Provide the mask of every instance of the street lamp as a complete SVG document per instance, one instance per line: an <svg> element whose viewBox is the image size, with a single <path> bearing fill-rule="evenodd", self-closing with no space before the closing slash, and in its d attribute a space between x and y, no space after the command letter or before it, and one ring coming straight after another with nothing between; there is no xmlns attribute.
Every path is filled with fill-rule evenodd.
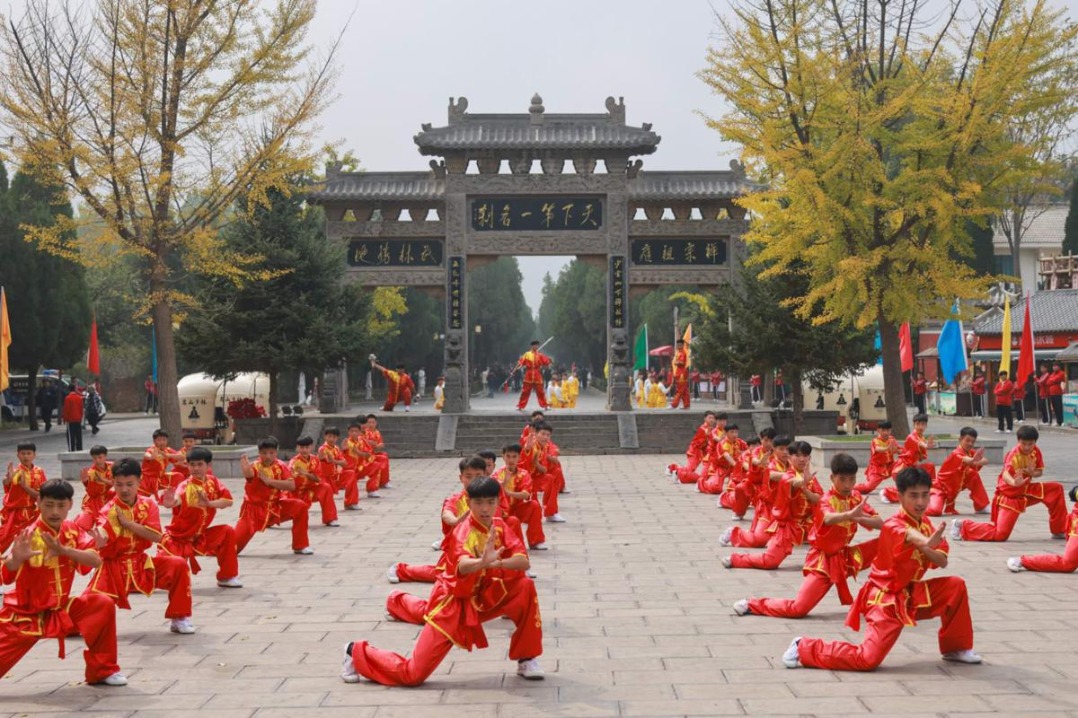
<svg viewBox="0 0 1078 718"><path fill-rule="evenodd" d="M472 360L477 370L479 365L477 354L478 350L479 338L482 332L482 326L478 324L474 326L474 347L472 353Z"/></svg>

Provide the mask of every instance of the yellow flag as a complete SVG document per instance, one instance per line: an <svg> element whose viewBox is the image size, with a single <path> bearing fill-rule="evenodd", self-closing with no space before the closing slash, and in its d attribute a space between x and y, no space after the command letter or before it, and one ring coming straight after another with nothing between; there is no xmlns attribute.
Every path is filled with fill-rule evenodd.
<svg viewBox="0 0 1078 718"><path fill-rule="evenodd" d="M692 366L692 352L691 348L692 342L692 326L690 322L687 326L682 338L685 342L686 348L687 368Z"/></svg>
<svg viewBox="0 0 1078 718"><path fill-rule="evenodd" d="M12 342L10 326L5 294L3 288L0 288L0 391L7 389L9 385L9 380L10 370L8 358L8 349Z"/></svg>
<svg viewBox="0 0 1078 718"><path fill-rule="evenodd" d="M1011 371L1011 352L1012 334L1011 309L1009 301L1009 296L1005 296L1005 302L1002 329L1002 333L1001 356L999 370L1001 372L1006 371L1010 377Z"/></svg>

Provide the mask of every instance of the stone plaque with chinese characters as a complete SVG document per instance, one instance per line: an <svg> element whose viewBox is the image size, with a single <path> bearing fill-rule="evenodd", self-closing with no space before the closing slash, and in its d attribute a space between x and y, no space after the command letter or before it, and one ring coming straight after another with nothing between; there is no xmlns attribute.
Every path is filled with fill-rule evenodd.
<svg viewBox="0 0 1078 718"><path fill-rule="evenodd" d="M464 306L463 302L464 292L464 256L450 256L449 261L447 309L449 329L461 330L464 324L463 313Z"/></svg>
<svg viewBox="0 0 1078 718"><path fill-rule="evenodd" d="M471 199L471 226L474 231L588 231L601 229L603 222L603 207L601 198L575 197L480 197Z"/></svg>
<svg viewBox="0 0 1078 718"><path fill-rule="evenodd" d="M610 316L610 327L622 330L626 325L626 259L624 255L610 255L609 260L609 274L610 296L609 312Z"/></svg>
<svg viewBox="0 0 1078 718"><path fill-rule="evenodd" d="M727 238L704 239L635 239L631 241L631 258L634 266L694 266L725 265L727 258Z"/></svg>
<svg viewBox="0 0 1078 718"><path fill-rule="evenodd" d="M349 243L348 256L348 264L353 267L441 267L443 262L443 243L439 241L412 239L354 239Z"/></svg>

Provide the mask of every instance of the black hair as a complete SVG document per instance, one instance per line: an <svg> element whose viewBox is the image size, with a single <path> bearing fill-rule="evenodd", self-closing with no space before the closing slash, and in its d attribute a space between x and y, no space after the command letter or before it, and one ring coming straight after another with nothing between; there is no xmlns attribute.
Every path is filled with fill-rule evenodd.
<svg viewBox="0 0 1078 718"><path fill-rule="evenodd" d="M530 415L530 416L533 420L537 417L545 417L545 413L540 410L534 410Z"/></svg>
<svg viewBox="0 0 1078 718"><path fill-rule="evenodd" d="M895 477L896 488L900 494L914 487L930 488L932 485L932 477L923 469L917 466L913 466L902 469Z"/></svg>
<svg viewBox="0 0 1078 718"><path fill-rule="evenodd" d="M107 447L100 445L94 445L89 451L90 456L107 455L108 451Z"/></svg>
<svg viewBox="0 0 1078 718"><path fill-rule="evenodd" d="M892 429L893 427L892 422L884 420L878 423L876 428L883 429Z"/></svg>
<svg viewBox="0 0 1078 718"><path fill-rule="evenodd" d="M543 422L537 422L534 427L534 429L537 433L540 431L547 431L553 433L553 427L549 423Z"/></svg>
<svg viewBox="0 0 1078 718"><path fill-rule="evenodd" d="M207 463L211 463L213 459L212 451L205 447L199 446L191 449L187 456L188 463L198 461Z"/></svg>
<svg viewBox="0 0 1078 718"><path fill-rule="evenodd" d="M739 426L735 423L731 423L733 424L727 424L726 429L726 431L739 431Z"/></svg>
<svg viewBox="0 0 1078 718"><path fill-rule="evenodd" d="M807 456L811 455L812 449L811 445L804 441L793 441L790 445L789 450L791 454L799 456Z"/></svg>
<svg viewBox="0 0 1078 718"><path fill-rule="evenodd" d="M716 416L716 412L709 410L705 412L704 416L705 418L710 415L711 416Z"/></svg>
<svg viewBox="0 0 1078 718"><path fill-rule="evenodd" d="M774 447L784 447L782 446L790 447L792 442L792 438L785 434L775 436L773 443Z"/></svg>
<svg viewBox="0 0 1078 718"><path fill-rule="evenodd" d="M725 412L716 412L715 416L717 420L727 420L729 415Z"/></svg>
<svg viewBox="0 0 1078 718"><path fill-rule="evenodd" d="M39 499L72 500L74 495L74 490L73 486L63 479L56 478L45 481L39 489Z"/></svg>
<svg viewBox="0 0 1078 718"><path fill-rule="evenodd" d="M405 364L402 362L398 362L396 365L396 369L401 370L405 369Z"/></svg>
<svg viewBox="0 0 1078 718"><path fill-rule="evenodd" d="M364 417L365 421L370 421L368 420L373 419L377 420L377 416L375 414L371 413L372 414L369 414Z"/></svg>
<svg viewBox="0 0 1078 718"><path fill-rule="evenodd" d="M112 472L114 477L127 476L132 476L137 478L141 478L141 467L139 462L130 458L123 458L112 465Z"/></svg>
<svg viewBox="0 0 1078 718"><path fill-rule="evenodd" d="M470 482L466 489L469 499L477 499L498 498L501 494L502 488L500 483L496 480L488 476L482 476L474 479Z"/></svg>
<svg viewBox="0 0 1078 718"><path fill-rule="evenodd" d="M476 455L484 459L485 460L496 461L498 456L496 452L489 449L479 451Z"/></svg>
<svg viewBox="0 0 1078 718"><path fill-rule="evenodd" d="M766 427L760 431L758 435L761 439L766 438L775 439L777 435L776 430L772 427Z"/></svg>
<svg viewBox="0 0 1078 718"><path fill-rule="evenodd" d="M194 432L190 431L183 431L181 439L198 439L198 436Z"/></svg>
<svg viewBox="0 0 1078 718"><path fill-rule="evenodd" d="M258 450L269 449L279 449L279 442L274 436L267 436L258 440L257 445Z"/></svg>
<svg viewBox="0 0 1078 718"><path fill-rule="evenodd" d="M915 423L921 422L926 423L929 421L927 414L921 413L917 413L912 418L912 422Z"/></svg>
<svg viewBox="0 0 1078 718"><path fill-rule="evenodd" d="M296 444L298 446L311 446L314 444L314 440L308 435L304 435L297 439Z"/></svg>
<svg viewBox="0 0 1078 718"><path fill-rule="evenodd" d="M460 473L462 473L468 469L474 469L486 472L486 460L478 456L463 457L458 464Z"/></svg>
<svg viewBox="0 0 1078 718"><path fill-rule="evenodd" d="M832 473L838 475L855 475L858 470L858 465L855 459L847 453L838 453L832 459L830 466Z"/></svg>
<svg viewBox="0 0 1078 718"><path fill-rule="evenodd" d="M353 422L348 425L348 429L350 430L354 428L357 429L362 429L363 427L360 423L356 422Z"/></svg>
<svg viewBox="0 0 1078 718"><path fill-rule="evenodd" d="M338 427L334 426L328 426L323 431L323 435L331 435L340 436L340 431Z"/></svg>
<svg viewBox="0 0 1078 718"><path fill-rule="evenodd" d="M162 429L156 429L152 435L152 439L156 439L162 437L169 438L169 434L166 430Z"/></svg>
<svg viewBox="0 0 1078 718"><path fill-rule="evenodd" d="M960 437L971 436L975 439L978 437L978 431L972 427L967 426L961 428L960 433Z"/></svg>
<svg viewBox="0 0 1078 718"><path fill-rule="evenodd" d="M751 447L751 446L755 446L761 444L761 440L759 436L755 436L746 440L746 444Z"/></svg>
<svg viewBox="0 0 1078 718"><path fill-rule="evenodd" d="M1039 432L1036 427L1028 425L1024 425L1017 430L1016 437L1018 441L1028 440L1037 441L1039 438Z"/></svg>
<svg viewBox="0 0 1078 718"><path fill-rule="evenodd" d="M539 345L541 342L539 340L535 339L530 342L530 345Z"/></svg>
<svg viewBox="0 0 1078 718"><path fill-rule="evenodd" d="M514 453L521 454L522 448L519 443L506 444L508 445L503 446L502 451L503 454L508 453Z"/></svg>
<svg viewBox="0 0 1078 718"><path fill-rule="evenodd" d="M36 453L37 449L36 444L32 442L21 442L17 444L16 449L17 452L24 451L32 451Z"/></svg>

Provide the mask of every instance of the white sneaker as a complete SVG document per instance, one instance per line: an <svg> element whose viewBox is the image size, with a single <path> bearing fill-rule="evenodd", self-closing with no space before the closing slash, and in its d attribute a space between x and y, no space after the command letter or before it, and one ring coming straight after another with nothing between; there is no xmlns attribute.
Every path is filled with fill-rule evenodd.
<svg viewBox="0 0 1078 718"><path fill-rule="evenodd" d="M368 498L382 498L381 494L376 490L377 491L368 492L367 495Z"/></svg>
<svg viewBox="0 0 1078 718"><path fill-rule="evenodd" d="M432 542L431 546L433 550L438 551L442 551L442 546L443 540L438 540L433 542Z"/></svg>
<svg viewBox="0 0 1078 718"><path fill-rule="evenodd" d="M195 626L190 622L190 617L183 617L185 618L172 619L170 626L170 631L173 633L188 635L196 632Z"/></svg>
<svg viewBox="0 0 1078 718"><path fill-rule="evenodd" d="M351 505L346 505L344 506L344 510L349 511L357 511L361 510L360 506L357 504L353 504Z"/></svg>
<svg viewBox="0 0 1078 718"><path fill-rule="evenodd" d="M725 556L721 558L721 563L723 567L728 569L732 568L732 562L730 556Z"/></svg>
<svg viewBox="0 0 1078 718"><path fill-rule="evenodd" d="M1063 533L1053 533L1051 536L1052 539L1059 540L1063 540L1067 539L1067 534Z"/></svg>
<svg viewBox="0 0 1078 718"><path fill-rule="evenodd" d="M103 685L116 687L127 686L128 684L128 680L125 675L119 672L116 672L97 682L96 685Z"/></svg>
<svg viewBox="0 0 1078 718"><path fill-rule="evenodd" d="M225 588L239 588L244 587L238 576L223 580L217 581L217 586Z"/></svg>
<svg viewBox="0 0 1078 718"><path fill-rule="evenodd" d="M732 541L733 527L728 527L723 533L720 538L719 541L720 546L730 546Z"/></svg>
<svg viewBox="0 0 1078 718"><path fill-rule="evenodd" d="M335 520L333 520L323 525L327 527L339 527L340 525L339 521Z"/></svg>
<svg viewBox="0 0 1078 718"><path fill-rule="evenodd" d="M991 509L989 507L985 507L980 509L975 510L975 514L980 515L987 515L991 513Z"/></svg>
<svg viewBox="0 0 1078 718"><path fill-rule="evenodd" d="M567 487L565 487L561 489L559 493L562 494L571 494L572 490Z"/></svg>
<svg viewBox="0 0 1078 718"><path fill-rule="evenodd" d="M1009 570L1015 573L1028 570L1022 565L1021 557L1011 557L1007 559L1006 564Z"/></svg>
<svg viewBox="0 0 1078 718"><path fill-rule="evenodd" d="M352 657L348 652L349 646L354 644L345 644L343 653L342 668L340 675L342 681L351 684L358 683L363 679L355 669L354 663Z"/></svg>
<svg viewBox="0 0 1078 718"><path fill-rule="evenodd" d="M957 519L952 522L950 533L952 539L960 541L964 540L962 534L962 527L965 523L965 519Z"/></svg>
<svg viewBox="0 0 1078 718"><path fill-rule="evenodd" d="M748 599L742 599L735 602L732 607L735 614L742 616L751 614Z"/></svg>
<svg viewBox="0 0 1078 718"><path fill-rule="evenodd" d="M295 550L292 552L297 555L310 555L314 554L314 551L310 546Z"/></svg>
<svg viewBox="0 0 1078 718"><path fill-rule="evenodd" d="M545 674L537 659L532 659L518 661L517 675L529 680L544 680Z"/></svg>
<svg viewBox="0 0 1078 718"><path fill-rule="evenodd" d="M410 406L405 406L405 413L410 412Z"/></svg>
<svg viewBox="0 0 1078 718"><path fill-rule="evenodd" d="M972 649L966 649L966 650L950 652L942 654L943 660L967 664L980 664L983 660L979 654L974 653Z"/></svg>
<svg viewBox="0 0 1078 718"><path fill-rule="evenodd" d="M799 657L799 644L801 637L794 638L789 646L782 656L782 661L785 666L790 669L798 668L802 666Z"/></svg>
<svg viewBox="0 0 1078 718"><path fill-rule="evenodd" d="M733 520L738 521L742 521L744 520L744 516L743 514L741 515L735 515L733 516Z"/></svg>
<svg viewBox="0 0 1078 718"><path fill-rule="evenodd" d="M542 542L537 544L530 546L530 550L539 551L545 551L550 549L545 542Z"/></svg>
<svg viewBox="0 0 1078 718"><path fill-rule="evenodd" d="M391 482L388 482L383 486L379 488L384 489L389 489L391 490L395 488L395 486L393 486Z"/></svg>
<svg viewBox="0 0 1078 718"><path fill-rule="evenodd" d="M553 523L563 523L567 520L559 513L557 513L547 518L546 521Z"/></svg>
<svg viewBox="0 0 1078 718"><path fill-rule="evenodd" d="M392 614L387 611L383 614L385 620L391 622L400 622L399 619Z"/></svg>
<svg viewBox="0 0 1078 718"><path fill-rule="evenodd" d="M529 568L525 570L525 575L530 578L534 579L537 578L538 574L533 570Z"/></svg>
<svg viewBox="0 0 1078 718"><path fill-rule="evenodd" d="M400 582L395 563L387 569L386 574L387 580L392 584L397 584Z"/></svg>

